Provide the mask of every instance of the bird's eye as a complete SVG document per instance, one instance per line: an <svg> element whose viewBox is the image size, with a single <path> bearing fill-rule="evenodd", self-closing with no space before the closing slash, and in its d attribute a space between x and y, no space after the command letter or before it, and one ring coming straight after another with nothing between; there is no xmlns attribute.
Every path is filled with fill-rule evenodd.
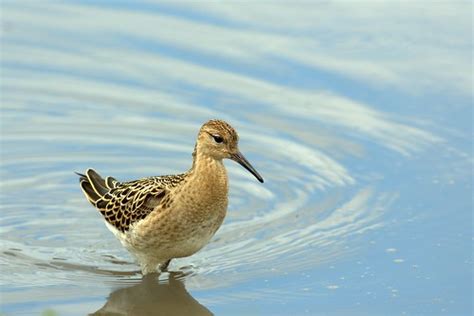
<svg viewBox="0 0 474 316"><path fill-rule="evenodd" d="M216 143L221 143L223 142L223 138L221 136L217 135L212 135L213 138Z"/></svg>

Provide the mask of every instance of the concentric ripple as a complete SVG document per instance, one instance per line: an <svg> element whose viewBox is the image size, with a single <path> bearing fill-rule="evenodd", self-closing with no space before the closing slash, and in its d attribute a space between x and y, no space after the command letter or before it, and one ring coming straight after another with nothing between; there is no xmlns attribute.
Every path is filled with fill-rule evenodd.
<svg viewBox="0 0 474 316"><path fill-rule="evenodd" d="M93 167L105 174L112 174L123 181L149 175L169 174L186 170L190 165L194 138L202 121L189 122L175 118L161 119L173 113L154 112L150 116L144 109L135 109L133 116L128 116L126 104L119 104L115 113L110 116L98 106L83 112L71 104L63 108L56 106L48 109L55 114L39 112L23 118L21 126L3 118L8 124L3 140L4 147L17 149L5 152L2 157L4 181L2 187L4 214L2 228L4 239L2 261L15 283L30 282L32 274L39 269L44 276L61 271L62 277L51 279L53 283L83 282L100 276L106 279L112 275L119 279L136 277L137 268L130 257L103 225L100 215L83 199L73 171ZM201 288L226 286L277 271L302 271L316 265L335 261L357 249L357 237L367 230L379 228L384 224L381 217L395 195L375 190L367 179L361 180L344 166L343 159L338 159L324 151L331 139L327 137L322 147L297 141L289 132L270 126L249 124L236 113L226 115L241 133L241 149L264 176L266 181L264 185L257 182L244 170L232 162L226 162L231 180L229 210L227 219L210 245L194 256L174 261L172 269L191 269L192 273L187 277L190 286ZM17 115L16 103L10 101L10 105L4 113L5 117ZM303 132L307 127L294 126L292 133ZM337 151L338 140L334 138L332 152ZM53 104L62 103L61 99L49 98ZM211 117L221 117L217 111Z"/></svg>
<svg viewBox="0 0 474 316"><path fill-rule="evenodd" d="M419 150L443 140L400 117L393 118L367 104L346 98L330 91L298 88L252 74L228 71L227 58L236 57L242 67L249 64L245 49L218 53L217 63L209 63L206 57L215 57L210 47L189 40L184 48L166 33L147 28L154 18L167 25L195 27L195 23L168 16L94 8L77 5L59 5L52 11L18 7L9 3L4 19L9 31L2 33L2 91L1 190L2 202L1 237L3 283L13 289L25 288L34 283L43 286L133 281L138 278L137 268L132 259L103 225L101 217L82 197L74 172L93 167L104 175L112 175L121 180L130 180L146 176L177 173L189 169L196 134L201 124L211 118L228 120L241 133L240 149L265 179L263 186L234 162L226 162L231 180L229 212L224 224L209 245L194 256L173 261L171 269L186 271L186 284L195 289L224 287L269 274L299 271L340 260L363 246L357 240L368 230L378 229L384 225L384 214L396 196L396 192L386 192L375 186L382 176L379 170L365 168L378 159L370 155L374 148L391 159L402 159ZM219 38L236 35L232 29L223 28ZM124 19L137 28L120 28ZM14 302L15 297L5 293L5 301ZM61 294L75 296L75 288ZM215 31L216 26L206 25L205 30ZM80 15L95 16L85 22ZM284 44L285 38L274 38L275 42ZM127 39L136 45L123 45ZM179 50L191 50L190 56Z"/></svg>

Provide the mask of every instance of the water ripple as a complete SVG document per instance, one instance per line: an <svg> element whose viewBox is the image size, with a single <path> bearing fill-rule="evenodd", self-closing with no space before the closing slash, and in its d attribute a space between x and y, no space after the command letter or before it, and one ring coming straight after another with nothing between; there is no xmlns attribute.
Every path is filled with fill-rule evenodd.
<svg viewBox="0 0 474 316"><path fill-rule="evenodd" d="M103 225L101 217L83 198L73 171L91 167L122 180L185 171L190 166L195 137L201 124L211 118L224 118L237 128L241 137L240 148L266 180L265 185L260 184L235 163L226 162L230 177L230 203L228 217L210 245L192 257L175 260L170 268L187 272L186 281L191 288L218 288L277 273L300 271L348 257L361 246L357 241L365 232L386 226L383 216L398 194L374 186L381 176L374 171L357 169L354 160L370 157L371 145L396 160L445 140L406 119L389 115L364 102L348 98L328 89L298 87L258 75L258 71L269 70L276 74L280 68L267 61L269 52L249 53L263 41L270 42L287 57L314 65L314 61L295 53L287 44L291 36L258 31L250 38L244 31L170 16L116 9L110 10L84 5L58 5L51 12L31 3L24 8L9 3L4 16L6 28L2 35L2 92L2 155L1 178L2 215L0 227L3 282L16 289L35 283L42 286L105 282L136 282L137 266ZM192 27L214 35L195 42L188 31ZM241 66L242 70L229 71L229 65ZM158 22L166 28L150 28ZM223 52L214 47L231 47ZM128 38L137 45L125 45ZM93 17L84 23L83 15ZM176 54L183 49L189 54ZM270 291L261 295L276 295Z"/></svg>

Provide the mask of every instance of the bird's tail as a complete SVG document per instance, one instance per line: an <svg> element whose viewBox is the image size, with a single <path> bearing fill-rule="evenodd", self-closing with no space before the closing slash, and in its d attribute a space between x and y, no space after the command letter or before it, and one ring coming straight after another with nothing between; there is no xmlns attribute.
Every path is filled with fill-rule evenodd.
<svg viewBox="0 0 474 316"><path fill-rule="evenodd" d="M104 180L94 169L87 169L85 173L86 174L76 173L79 177L80 186L87 199L94 205L96 205L96 202L112 189L115 188L118 183L118 181L112 177L108 177Z"/></svg>

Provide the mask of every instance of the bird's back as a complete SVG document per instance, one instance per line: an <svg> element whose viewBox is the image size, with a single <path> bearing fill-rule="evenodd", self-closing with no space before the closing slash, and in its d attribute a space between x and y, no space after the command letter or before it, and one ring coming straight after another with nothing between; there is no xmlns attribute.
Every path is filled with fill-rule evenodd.
<svg viewBox="0 0 474 316"><path fill-rule="evenodd" d="M148 216L163 200L169 191L183 181L184 175L163 176L143 178L143 179L121 183L112 177L102 178L94 169L88 169L85 174L79 174L80 178L80 185L82 190L89 202L97 208L104 217L106 223L122 233L128 231L130 227Z"/></svg>

